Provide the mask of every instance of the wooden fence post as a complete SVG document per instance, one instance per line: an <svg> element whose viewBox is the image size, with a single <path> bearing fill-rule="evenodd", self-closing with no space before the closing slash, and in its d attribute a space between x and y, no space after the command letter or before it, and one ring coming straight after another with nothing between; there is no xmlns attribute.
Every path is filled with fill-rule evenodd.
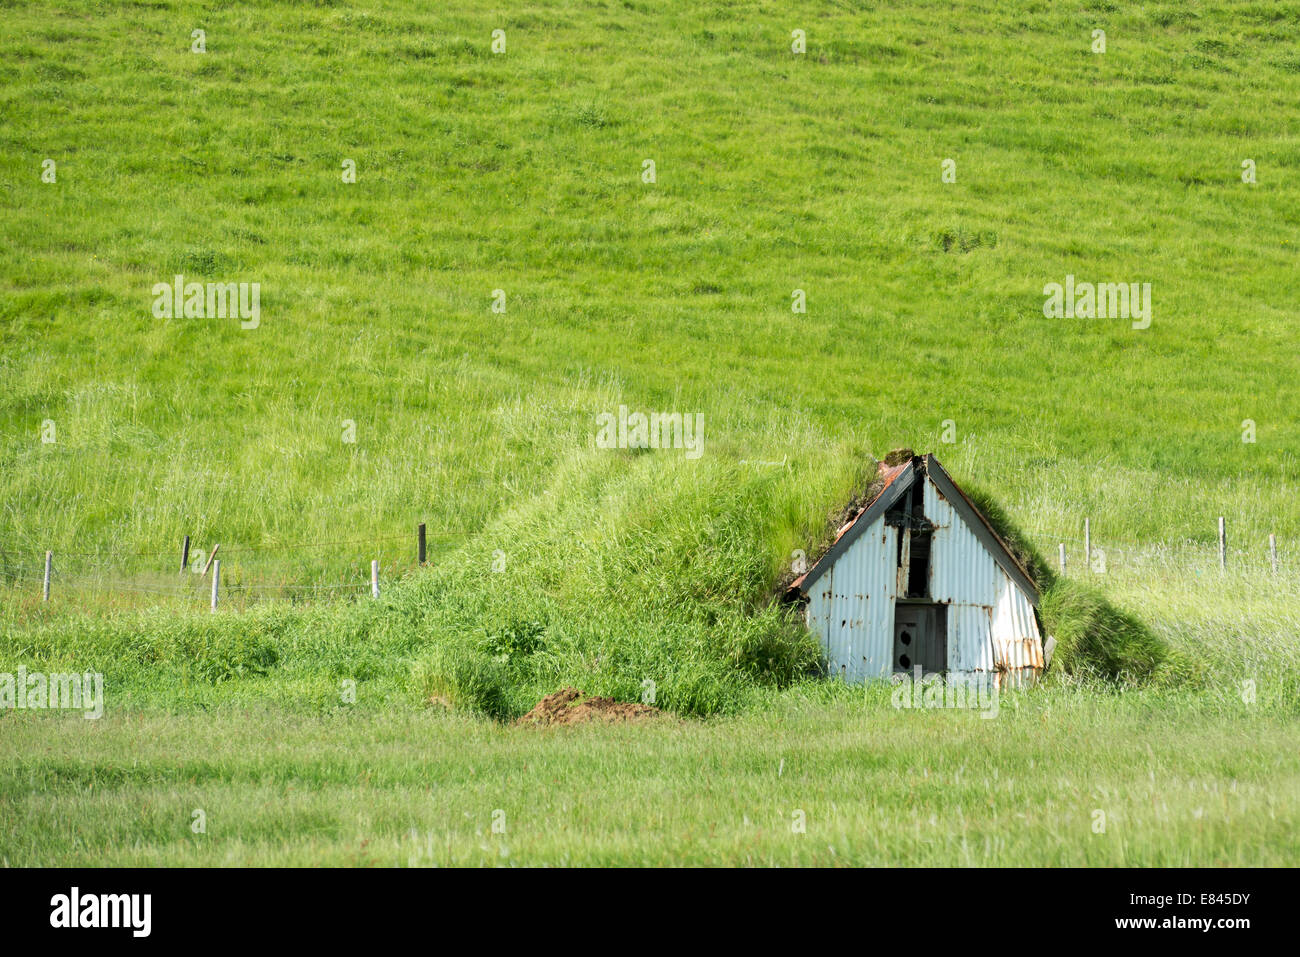
<svg viewBox="0 0 1300 957"><path fill-rule="evenodd" d="M213 574L212 579L210 608L211 612L215 613L217 609L218 601L220 574L220 560L213 561Z"/></svg>
<svg viewBox="0 0 1300 957"><path fill-rule="evenodd" d="M372 598L379 599L379 562L377 559L371 561L371 576Z"/></svg>
<svg viewBox="0 0 1300 957"><path fill-rule="evenodd" d="M188 566L188 559L190 547L190 537L187 533L183 540L181 561L180 566L180 573L184 573Z"/></svg>
<svg viewBox="0 0 1300 957"><path fill-rule="evenodd" d="M1222 571L1226 569L1226 539L1225 518L1221 515L1218 519L1218 547L1219 563Z"/></svg>
<svg viewBox="0 0 1300 957"><path fill-rule="evenodd" d="M426 524L422 522L418 526L418 564L423 567L426 563Z"/></svg>
<svg viewBox="0 0 1300 957"><path fill-rule="evenodd" d="M45 558L43 588L43 601L48 602L50 597L52 561L52 551L47 550Z"/></svg>
<svg viewBox="0 0 1300 957"><path fill-rule="evenodd" d="M1063 575L1065 574L1067 565L1066 552L1066 547L1064 543L1059 543L1059 560L1060 570Z"/></svg>
<svg viewBox="0 0 1300 957"><path fill-rule="evenodd" d="M1276 534L1269 534L1269 549L1271 569L1273 574L1277 574L1278 562L1277 557Z"/></svg>
<svg viewBox="0 0 1300 957"><path fill-rule="evenodd" d="M213 548L203 569L203 574L205 575L214 562L217 553L221 545L218 542Z"/></svg>

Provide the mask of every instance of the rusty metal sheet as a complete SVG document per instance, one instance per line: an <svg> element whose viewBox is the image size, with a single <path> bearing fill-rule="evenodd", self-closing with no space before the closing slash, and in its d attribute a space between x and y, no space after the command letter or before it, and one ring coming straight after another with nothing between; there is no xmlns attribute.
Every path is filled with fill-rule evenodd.
<svg viewBox="0 0 1300 957"><path fill-rule="evenodd" d="M841 526L832 545L807 572L794 580L789 587L790 591L806 593L838 560L875 521L897 497L910 486L914 472L914 465L910 461L898 466L882 468L880 473L884 480L883 485L873 500L861 509L856 516Z"/></svg>

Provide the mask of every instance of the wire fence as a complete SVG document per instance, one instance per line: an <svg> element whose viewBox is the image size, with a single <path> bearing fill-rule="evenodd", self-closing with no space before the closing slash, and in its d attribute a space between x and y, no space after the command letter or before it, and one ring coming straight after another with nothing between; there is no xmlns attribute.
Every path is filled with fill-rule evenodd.
<svg viewBox="0 0 1300 957"><path fill-rule="evenodd" d="M169 601L184 605L204 600L214 608L268 601L324 601L376 593L379 580L392 581L438 559L462 540L464 535L447 533L428 539L423 525L414 533L312 542L242 544L220 543L194 548L187 539L173 550L141 549L118 554L102 552L45 552L20 554L0 548L0 590L8 599L99 603L121 599Z"/></svg>
<svg viewBox="0 0 1300 957"><path fill-rule="evenodd" d="M1280 574L1289 570L1289 543L1280 541L1275 535L1255 536L1237 541L1227 537L1227 523L1219 525L1217 542L1188 538L1153 542L1117 539L1090 533L1063 534L1036 532L1031 537L1041 556L1053 570L1059 573L1100 575L1155 571L1173 571L1200 572L1211 570L1258 571Z"/></svg>
<svg viewBox="0 0 1300 957"><path fill-rule="evenodd" d="M180 567L181 546L167 553L157 549L139 550L116 556L106 553L14 554L0 549L0 593L28 601L99 602L134 598L137 603L166 600L185 606L203 602L214 608L274 601L302 602L339 600L376 594L380 582L390 582L433 562L463 541L463 533L447 534L428 540L422 532L409 534L295 543L222 544L187 549L185 568ZM1218 543L1187 539L1159 542L1113 540L1098 534L1034 532L1029 537L1048 566L1059 575L1103 579L1108 576L1203 574L1219 571L1283 575L1290 571L1287 548L1272 535L1267 540L1228 544L1222 529ZM298 555L293 561L276 560L279 555Z"/></svg>

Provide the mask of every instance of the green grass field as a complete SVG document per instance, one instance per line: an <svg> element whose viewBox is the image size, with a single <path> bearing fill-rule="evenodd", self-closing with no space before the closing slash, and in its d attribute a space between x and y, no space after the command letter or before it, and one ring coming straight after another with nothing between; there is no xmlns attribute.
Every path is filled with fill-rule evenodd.
<svg viewBox="0 0 1300 957"><path fill-rule="evenodd" d="M512 14L475 0L444 10L405 3L1 3L0 28L0 670L103 672L106 716L0 709L0 860L9 864L966 864L1227 865L1300 863L1300 533L1296 252L1300 234L1300 5L1265 3L855 5L682 7L626 2L533 4ZM1147 625L1179 662L1148 680L1065 674L1005 700L999 717L893 709L887 689L841 688L808 676L816 645L769 597L795 551L824 542L828 517L866 482L876 457L902 444L935 453L956 478L993 498L1046 558L1067 542L1071 572ZM508 723L560 686L637 701L649 679L671 719L636 727L530 730ZM596 417L619 408L701 414L703 453L599 449ZM1044 317L1044 286L1066 280L1151 284L1152 321ZM153 287L178 275L197 283L259 283L260 319L156 317ZM207 614L207 578L175 570L184 534L201 550L221 542L223 610ZM1081 557L1084 517L1107 561L1090 571ZM414 567L414 525L430 527L431 567ZM1218 569L1214 525L1224 515L1229 529L1229 570ZM55 552L54 596L39 600L45 550ZM370 560L383 563L382 598L367 597Z"/></svg>

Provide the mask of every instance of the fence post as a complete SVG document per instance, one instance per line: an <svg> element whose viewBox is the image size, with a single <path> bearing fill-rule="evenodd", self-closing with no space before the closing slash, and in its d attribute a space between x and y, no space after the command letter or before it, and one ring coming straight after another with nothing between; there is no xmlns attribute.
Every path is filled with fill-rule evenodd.
<svg viewBox="0 0 1300 957"><path fill-rule="evenodd" d="M52 551L47 550L45 558L43 588L43 601L48 602L50 597L51 576L52 562Z"/></svg>
<svg viewBox="0 0 1300 957"><path fill-rule="evenodd" d="M1218 545L1219 563L1222 571L1226 569L1226 539L1225 518L1221 515L1218 519Z"/></svg>
<svg viewBox="0 0 1300 957"><path fill-rule="evenodd" d="M183 575L188 566L188 559L190 547L190 537L187 533L183 540L181 561L180 566L180 571Z"/></svg>
<svg viewBox="0 0 1300 957"><path fill-rule="evenodd" d="M205 575L214 562L217 553L220 547L220 543L213 546L213 548L203 569L203 574Z"/></svg>
<svg viewBox="0 0 1300 957"><path fill-rule="evenodd" d="M1066 554L1066 547L1064 543L1059 543L1059 560L1060 570L1063 575L1065 574L1067 565Z"/></svg>
<svg viewBox="0 0 1300 957"><path fill-rule="evenodd" d="M1271 533L1269 536L1269 548L1271 569L1273 574L1277 574L1278 563L1277 558L1276 535Z"/></svg>
<svg viewBox="0 0 1300 957"><path fill-rule="evenodd" d="M379 561L376 559L371 561L371 576L372 598L379 599Z"/></svg>
<svg viewBox="0 0 1300 957"><path fill-rule="evenodd" d="M426 564L426 524L422 522L418 526L418 563L421 567Z"/></svg>
<svg viewBox="0 0 1300 957"><path fill-rule="evenodd" d="M213 561L213 572L211 590L211 597L210 608L211 612L215 613L217 609L218 601L220 574L220 560Z"/></svg>
<svg viewBox="0 0 1300 957"><path fill-rule="evenodd" d="M1091 559L1092 555L1090 525L1090 518L1085 516L1084 541L1085 546L1084 567L1085 572L1089 571L1091 567Z"/></svg>

